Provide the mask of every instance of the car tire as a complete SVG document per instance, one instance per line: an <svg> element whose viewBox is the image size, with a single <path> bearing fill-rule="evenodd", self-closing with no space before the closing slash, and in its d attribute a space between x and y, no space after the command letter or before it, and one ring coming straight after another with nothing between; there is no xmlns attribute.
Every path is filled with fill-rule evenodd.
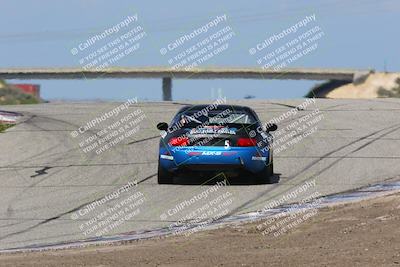
<svg viewBox="0 0 400 267"><path fill-rule="evenodd" d="M158 184L172 184L173 182L173 175L162 167L159 161L158 166Z"/></svg>
<svg viewBox="0 0 400 267"><path fill-rule="evenodd" d="M272 183L273 179L273 173L274 175L273 168L273 162L270 163L270 164L266 166L263 170L256 175L256 182L259 184L263 184L267 183L268 184Z"/></svg>

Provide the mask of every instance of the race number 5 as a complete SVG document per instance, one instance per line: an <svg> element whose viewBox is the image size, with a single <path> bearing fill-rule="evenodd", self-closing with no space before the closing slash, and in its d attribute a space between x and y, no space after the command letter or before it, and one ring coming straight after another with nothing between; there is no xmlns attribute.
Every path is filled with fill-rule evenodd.
<svg viewBox="0 0 400 267"><path fill-rule="evenodd" d="M227 149L230 147L230 143L229 140L225 140L225 144L224 148Z"/></svg>

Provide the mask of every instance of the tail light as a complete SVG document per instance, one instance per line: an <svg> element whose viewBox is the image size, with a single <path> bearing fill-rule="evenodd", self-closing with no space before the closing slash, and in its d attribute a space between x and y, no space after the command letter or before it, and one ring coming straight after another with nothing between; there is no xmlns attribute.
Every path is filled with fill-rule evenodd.
<svg viewBox="0 0 400 267"><path fill-rule="evenodd" d="M256 145L257 142L256 139L252 138L239 138L237 142L237 145L240 147L257 146Z"/></svg>
<svg viewBox="0 0 400 267"><path fill-rule="evenodd" d="M187 137L172 137L169 141L169 145L174 146L187 146L189 143L189 138Z"/></svg>

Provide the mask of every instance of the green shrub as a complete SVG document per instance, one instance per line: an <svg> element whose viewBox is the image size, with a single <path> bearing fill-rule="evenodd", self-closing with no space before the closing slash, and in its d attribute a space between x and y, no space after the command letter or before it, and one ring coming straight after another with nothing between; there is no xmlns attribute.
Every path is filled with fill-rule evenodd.
<svg viewBox="0 0 400 267"><path fill-rule="evenodd" d="M15 125L11 124L4 124L0 123L0 133L4 132L5 130Z"/></svg>
<svg viewBox="0 0 400 267"><path fill-rule="evenodd" d="M397 86L394 88L390 90L385 89L381 87L381 88L378 89L378 96L381 97L387 97L396 98L400 98L400 78L397 78L396 80Z"/></svg>
<svg viewBox="0 0 400 267"><path fill-rule="evenodd" d="M2 88L0 90L0 105L7 105L28 104L36 104L40 102L35 96L28 94L25 93L20 90L15 88L11 88L7 86L8 87Z"/></svg>

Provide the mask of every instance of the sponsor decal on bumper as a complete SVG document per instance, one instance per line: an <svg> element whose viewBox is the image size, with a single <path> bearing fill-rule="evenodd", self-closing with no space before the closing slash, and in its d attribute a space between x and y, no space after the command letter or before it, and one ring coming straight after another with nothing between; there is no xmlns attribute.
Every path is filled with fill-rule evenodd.
<svg viewBox="0 0 400 267"><path fill-rule="evenodd" d="M169 155L160 155L160 157L161 159L174 160L174 157Z"/></svg>
<svg viewBox="0 0 400 267"><path fill-rule="evenodd" d="M185 152L190 156L197 156L201 155L202 156L231 156L237 154L237 152L232 152L214 151L209 151L197 152L191 151L189 152Z"/></svg>
<svg viewBox="0 0 400 267"><path fill-rule="evenodd" d="M265 157L261 157L253 156L252 159L253 160L266 161L268 159Z"/></svg>

